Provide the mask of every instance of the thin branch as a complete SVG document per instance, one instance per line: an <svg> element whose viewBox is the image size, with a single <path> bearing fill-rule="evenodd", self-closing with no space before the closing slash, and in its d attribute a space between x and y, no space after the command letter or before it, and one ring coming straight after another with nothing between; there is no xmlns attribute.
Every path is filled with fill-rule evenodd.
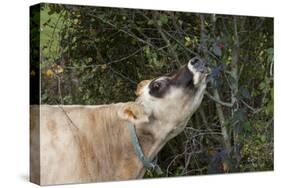
<svg viewBox="0 0 281 188"><path fill-rule="evenodd" d="M49 54L52 54L50 53L52 44L54 39L55 32L57 28L59 21L61 18L63 11L61 12L60 13L54 26L51 36L50 41L49 39L48 50Z"/></svg>
<svg viewBox="0 0 281 188"><path fill-rule="evenodd" d="M146 41L131 33L125 30L118 27L112 23L101 18L93 14L92 15L92 16L111 26L119 31L124 33L139 41L140 42L141 42L148 45L152 47L154 47L154 45L153 45L147 41Z"/></svg>
<svg viewBox="0 0 281 188"><path fill-rule="evenodd" d="M252 111L253 111L254 114L259 112L263 109L256 109L251 106L245 102L245 101L241 99L240 101L248 108Z"/></svg>
<svg viewBox="0 0 281 188"><path fill-rule="evenodd" d="M187 51L193 55L198 56L199 56L199 54L191 50L185 46L183 45L185 44L181 44L183 43L178 40L172 35L168 32L164 30L164 31L168 36L174 40L182 47L183 47L183 49Z"/></svg>
<svg viewBox="0 0 281 188"><path fill-rule="evenodd" d="M263 20L258 24L260 25L256 25L258 26L252 30L247 34L247 38L246 38L240 42L240 45L243 45L245 43L251 38L252 34L259 30L262 26L264 22L264 20Z"/></svg>
<svg viewBox="0 0 281 188"><path fill-rule="evenodd" d="M131 79L127 76L115 70L111 67L108 68L114 73L127 80L132 83L132 84L137 85L137 81L136 83L135 81Z"/></svg>
<svg viewBox="0 0 281 188"><path fill-rule="evenodd" d="M57 82L58 86L57 84L58 89L58 93L60 98L60 104L64 104L63 101L63 99L61 89L61 80L59 76L55 75L56 79L57 77Z"/></svg>
<svg viewBox="0 0 281 188"><path fill-rule="evenodd" d="M270 75L272 78L273 75L273 71L274 73L273 68L273 61L272 59L270 66Z"/></svg>
<svg viewBox="0 0 281 188"><path fill-rule="evenodd" d="M193 153L189 153L187 159L185 159L185 166L183 171L186 171L190 163L191 158Z"/></svg>
<svg viewBox="0 0 281 188"><path fill-rule="evenodd" d="M141 48L137 50L131 54L127 56L123 57L120 59L114 60L110 62L107 63L107 65L119 62L123 61L130 58L131 57L135 55L140 52L143 48Z"/></svg>
<svg viewBox="0 0 281 188"><path fill-rule="evenodd" d="M179 44L186 50L186 48L183 44L173 37L172 36L169 32L178 32L180 31L175 31L171 29L168 31L164 30L160 25L162 32L161 37L162 37L166 43L166 45L163 47L158 48L158 50L162 50L162 52L163 52L167 55L169 55L163 51L163 49L165 47L166 48L170 46L170 42L168 38L165 35L165 34L168 35ZM154 20L156 28L147 28L147 29L159 31L158 25L154 14ZM151 21L151 19L141 12L139 12L147 21ZM142 32L138 32L142 35L147 38L152 39L150 38L143 33ZM175 56L175 54L178 58L178 56L176 53L172 55ZM195 52L194 53L190 50L189 52L194 54ZM171 48L171 50L172 50L174 51L175 50ZM165 38L164 39L163 36L164 34Z"/></svg>
<svg viewBox="0 0 281 188"><path fill-rule="evenodd" d="M208 92L206 91L205 93L207 96L208 97L212 100L215 101L215 102L227 107L233 107L234 104L233 103L225 102L222 101L217 99Z"/></svg>
<svg viewBox="0 0 281 188"><path fill-rule="evenodd" d="M123 61L130 58L131 57L132 57L141 51L144 48L141 48L135 51L131 54L129 55L116 60L111 61L104 64L94 64L90 65L82 66L84 68L95 68L100 66L109 65ZM66 69L76 69L81 68L79 67L65 66ZM81 61L83 62L82 59Z"/></svg>
<svg viewBox="0 0 281 188"><path fill-rule="evenodd" d="M161 28L160 23L159 25L156 21L155 15L154 17L154 21L158 30L158 31L160 34L162 38L165 42L169 48L168 48L170 52L175 59L178 64L180 64L179 59L177 54L173 48L169 40L165 34L162 30L162 26Z"/></svg>

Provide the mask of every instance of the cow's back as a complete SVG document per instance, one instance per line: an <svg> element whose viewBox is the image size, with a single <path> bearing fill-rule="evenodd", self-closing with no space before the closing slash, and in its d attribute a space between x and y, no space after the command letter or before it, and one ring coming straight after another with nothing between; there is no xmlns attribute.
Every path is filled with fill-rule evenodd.
<svg viewBox="0 0 281 188"><path fill-rule="evenodd" d="M126 179L133 173L128 170L126 163L136 154L128 152L128 147L131 147L130 142L124 141L129 139L128 131L124 131L124 127L117 117L115 108L118 108L118 105L95 106L60 106L42 105L40 108L40 185L54 184L58 184L100 181L104 181L120 179ZM36 135L36 126L31 125L31 137ZM133 165L130 170L134 169Z"/></svg>

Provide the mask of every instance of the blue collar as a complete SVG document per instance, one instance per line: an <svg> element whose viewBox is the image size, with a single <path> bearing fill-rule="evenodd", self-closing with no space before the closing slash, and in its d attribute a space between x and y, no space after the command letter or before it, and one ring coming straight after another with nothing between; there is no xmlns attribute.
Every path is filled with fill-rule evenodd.
<svg viewBox="0 0 281 188"><path fill-rule="evenodd" d="M128 129L129 127L131 137L131 141L134 147L135 152L139 159L140 160L141 160L143 164L146 169L150 169L154 170L155 169L157 174L162 174L161 168L156 164L157 163L150 160L151 159L146 158L143 152L137 136L135 127L133 123L129 122L128 125Z"/></svg>

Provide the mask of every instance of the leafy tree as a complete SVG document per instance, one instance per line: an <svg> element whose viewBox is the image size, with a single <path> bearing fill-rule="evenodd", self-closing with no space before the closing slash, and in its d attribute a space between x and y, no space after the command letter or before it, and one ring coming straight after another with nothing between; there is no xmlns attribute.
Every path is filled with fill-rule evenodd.
<svg viewBox="0 0 281 188"><path fill-rule="evenodd" d="M134 91L138 82L145 79L153 78L176 69L194 56L200 56L205 58L213 69L205 98L200 108L188 123L183 133L172 140L165 146L158 156L158 162L164 172L161 176L173 176L269 170L273 170L273 92L273 18L220 15L214 14L199 14L180 12L124 9L97 7L45 4L41 9L41 55L40 60L42 76L42 95L41 102L51 104L101 104L135 100ZM154 177L159 176L154 172L148 171L145 177Z"/></svg>

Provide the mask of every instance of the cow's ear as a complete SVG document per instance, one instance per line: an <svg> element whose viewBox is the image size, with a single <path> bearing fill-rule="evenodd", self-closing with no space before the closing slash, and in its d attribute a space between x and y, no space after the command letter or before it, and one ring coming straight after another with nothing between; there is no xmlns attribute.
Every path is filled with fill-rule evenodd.
<svg viewBox="0 0 281 188"><path fill-rule="evenodd" d="M128 102L127 104L126 102L118 112L118 116L122 119L128 121L129 121L134 124L145 123L149 121L149 115L146 113L144 108L143 105L135 103L136 102Z"/></svg>
<svg viewBox="0 0 281 188"><path fill-rule="evenodd" d="M151 80L144 80L140 82L137 86L137 88L135 92L136 95L139 96L143 93L143 89L145 85L146 87L147 83L148 85L150 81L151 83Z"/></svg>

